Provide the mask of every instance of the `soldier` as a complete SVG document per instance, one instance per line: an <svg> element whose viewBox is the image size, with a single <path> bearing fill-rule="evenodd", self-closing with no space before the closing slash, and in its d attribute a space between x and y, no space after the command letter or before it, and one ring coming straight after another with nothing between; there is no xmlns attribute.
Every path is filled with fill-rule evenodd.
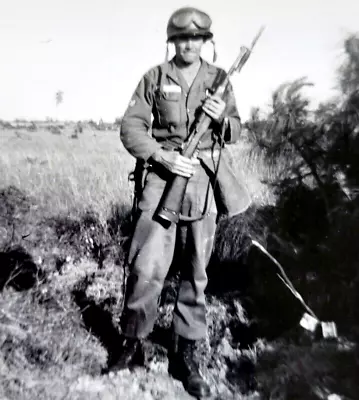
<svg viewBox="0 0 359 400"><path fill-rule="evenodd" d="M136 223L128 257L130 272L127 282L124 309L121 318L122 340L116 353L109 357L108 371L114 371L134 365L139 361L138 355L141 351L141 341L152 331L157 313L158 300L167 274L174 257L175 244L181 246L181 277L173 317L174 338L176 345L169 364L169 373L182 381L187 391L193 396L202 397L210 395L210 388L201 375L194 351L196 342L206 336L206 323L205 290L207 283L206 269L213 247L218 212L213 189L213 166L210 161L219 156L220 133L225 143L232 143L238 140L241 132L241 123L231 85L223 100L208 93L214 82L224 71L210 64L200 57L203 43L212 39L210 16L200 10L186 7L178 10L171 15L167 27L167 43L174 43L175 56L168 62L168 47L166 62L149 70L140 81L124 115L121 127L121 138L125 147L145 169L144 185L138 198ZM181 211L188 219L168 227L152 218L158 205L167 181L174 173L190 178ZM197 158L190 159L183 156L179 152L201 107L213 119L205 139L201 142ZM236 204L242 212L248 205L248 193L243 189ZM227 193L235 189L230 187Z"/></svg>

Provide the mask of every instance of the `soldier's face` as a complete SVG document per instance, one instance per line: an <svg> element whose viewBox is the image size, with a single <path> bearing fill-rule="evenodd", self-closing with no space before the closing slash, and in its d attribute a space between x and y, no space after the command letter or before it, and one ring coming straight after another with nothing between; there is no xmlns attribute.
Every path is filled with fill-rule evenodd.
<svg viewBox="0 0 359 400"><path fill-rule="evenodd" d="M174 42L175 47L176 51L176 56L178 60L186 64L191 64L195 62L199 59L204 41L202 37L182 37L180 38L176 38Z"/></svg>

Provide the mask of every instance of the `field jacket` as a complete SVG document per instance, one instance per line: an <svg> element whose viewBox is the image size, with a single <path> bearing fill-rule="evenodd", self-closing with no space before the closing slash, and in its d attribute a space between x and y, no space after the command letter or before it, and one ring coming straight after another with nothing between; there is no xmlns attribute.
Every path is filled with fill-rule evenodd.
<svg viewBox="0 0 359 400"><path fill-rule="evenodd" d="M179 150L182 144L189 134L191 127L201 109L201 107L214 83L222 78L225 71L208 63L202 59L199 71L190 88L172 59L170 62L162 64L151 69L145 74L139 83L132 97L121 123L121 139L125 147L134 157L144 162L151 161L151 156L158 150L162 148L169 150ZM226 152L223 150L223 156L219 165L218 174L218 194L216 200L219 211L223 214L231 216L243 211L250 205L250 197L244 185L236 179L226 159ZM229 83L227 91L223 99L226 103L224 115L227 119L228 125L224 135L224 143L234 143L239 140L241 131L241 123L231 85ZM212 149L219 148L218 134L223 124L213 121L199 146L200 152L198 157L213 174L217 164L215 158L208 155Z"/></svg>

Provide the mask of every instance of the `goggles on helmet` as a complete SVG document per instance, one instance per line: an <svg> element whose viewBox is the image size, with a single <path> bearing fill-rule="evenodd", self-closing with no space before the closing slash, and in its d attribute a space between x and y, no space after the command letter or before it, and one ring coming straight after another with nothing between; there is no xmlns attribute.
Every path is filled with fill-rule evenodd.
<svg viewBox="0 0 359 400"><path fill-rule="evenodd" d="M181 29L185 28L189 26L193 23L200 29L209 29L211 25L211 20L209 16L205 13L201 11L197 10L196 11L190 10L185 11L177 14L172 17L172 24L176 27Z"/></svg>

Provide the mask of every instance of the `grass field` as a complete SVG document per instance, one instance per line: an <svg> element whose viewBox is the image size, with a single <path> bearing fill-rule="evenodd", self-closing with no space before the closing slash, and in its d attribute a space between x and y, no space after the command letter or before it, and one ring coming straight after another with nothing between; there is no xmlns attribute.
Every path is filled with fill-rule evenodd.
<svg viewBox="0 0 359 400"><path fill-rule="evenodd" d="M55 134L45 130L30 131L9 129L0 131L0 263L2 267L0 302L0 399L68 399L72 400L113 399L190 399L180 383L168 378L163 331L169 328L173 303L172 283L168 287L160 309L156 329L151 339L146 366L133 372L124 371L115 376L103 377L99 374L106 361L108 349L114 346L118 337L118 320L122 304L123 264L129 233L129 215L133 187L127 176L134 166L134 160L123 148L117 132L88 130L74 136L72 127L68 127ZM348 394L341 399L354 399L354 368L339 378L343 386L337 385L336 377L341 365L355 365L355 355L349 343L311 345L311 341L283 347L283 342L268 344L264 338L257 338L246 346L241 345L240 330L247 329L250 324L237 296L220 296L209 294L207 299L209 336L200 351L210 366L204 371L216 399L325 399L337 388L340 393L345 386ZM251 193L255 208L275 201L264 181L272 178L276 171L274 167L265 165L258 153L253 153L248 143L244 142L230 148L237 175L245 181ZM254 378L253 368L258 369L258 377Z"/></svg>
<svg viewBox="0 0 359 400"><path fill-rule="evenodd" d="M112 203L119 202L130 205L130 187L126 179L134 164L134 160L123 148L119 139L118 133L112 131L102 132L86 132L75 138L71 138L72 133L70 129L60 134L53 134L48 131L26 132L2 131L0 141L2 152L0 162L2 187L13 185L19 188L35 198L38 205L45 210L56 214L67 213L73 215L92 209L103 219Z"/></svg>

